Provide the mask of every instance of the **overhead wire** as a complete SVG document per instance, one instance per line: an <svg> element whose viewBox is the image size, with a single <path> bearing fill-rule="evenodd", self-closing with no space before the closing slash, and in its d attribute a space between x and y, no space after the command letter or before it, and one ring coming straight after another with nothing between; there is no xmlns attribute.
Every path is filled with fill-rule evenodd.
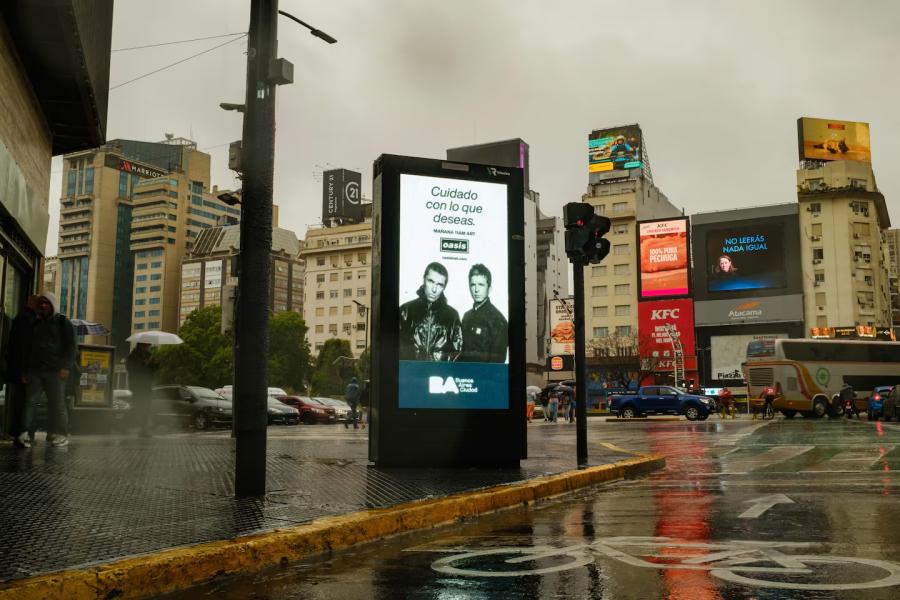
<svg viewBox="0 0 900 600"><path fill-rule="evenodd" d="M112 52L121 52L133 50L158 47L206 40L243 35L247 35L247 32L237 32L232 33L188 39L144 45L122 48L110 50Z"/></svg>
<svg viewBox="0 0 900 600"><path fill-rule="evenodd" d="M187 61L205 54L222 47L240 40L246 37L246 34L242 34L238 37L200 52L154 70L129 80L116 85L109 88L111 91L149 76L171 68Z"/></svg>

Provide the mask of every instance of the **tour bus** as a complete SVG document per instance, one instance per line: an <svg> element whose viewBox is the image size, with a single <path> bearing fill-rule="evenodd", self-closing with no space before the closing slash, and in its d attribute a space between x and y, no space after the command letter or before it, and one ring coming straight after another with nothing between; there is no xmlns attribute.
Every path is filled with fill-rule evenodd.
<svg viewBox="0 0 900 600"><path fill-rule="evenodd" d="M851 340L809 339L770 339L753 341L748 344L746 361L743 366L749 398L760 398L766 388L771 386L780 392L773 406L788 418L794 417L798 412L808 417L837 416L843 412L838 393L845 383L851 385L857 397L856 406L862 411L866 410L867 398L875 387L900 384L900 342Z"/></svg>

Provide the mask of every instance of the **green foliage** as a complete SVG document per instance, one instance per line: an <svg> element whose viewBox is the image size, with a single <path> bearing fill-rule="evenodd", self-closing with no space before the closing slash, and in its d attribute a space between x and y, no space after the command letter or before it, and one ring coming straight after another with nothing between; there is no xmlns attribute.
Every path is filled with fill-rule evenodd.
<svg viewBox="0 0 900 600"><path fill-rule="evenodd" d="M356 375L361 386L365 381L370 380L371 355L369 347L364 350L356 364Z"/></svg>
<svg viewBox="0 0 900 600"><path fill-rule="evenodd" d="M190 314L177 333L185 342L178 345L163 346L157 349L155 355L159 365L156 375L156 381L160 384L178 384L194 385L214 389L231 382L233 370L232 338L221 333L221 309L217 305L195 310Z"/></svg>
<svg viewBox="0 0 900 600"><path fill-rule="evenodd" d="M304 390L310 369L310 351L306 336L308 328L300 315L294 312L286 312L272 315L269 324L269 347L268 378L270 386L281 387L298 392Z"/></svg>
<svg viewBox="0 0 900 600"><path fill-rule="evenodd" d="M321 396L341 396L351 377L356 376L356 361L352 360L352 353L349 341L333 338L326 341L316 359L314 372L311 379L312 393Z"/></svg>

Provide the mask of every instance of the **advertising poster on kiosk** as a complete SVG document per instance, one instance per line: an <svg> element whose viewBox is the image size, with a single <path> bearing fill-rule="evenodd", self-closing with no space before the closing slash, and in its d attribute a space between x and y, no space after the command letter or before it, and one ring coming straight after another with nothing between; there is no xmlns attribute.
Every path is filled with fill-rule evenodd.
<svg viewBox="0 0 900 600"><path fill-rule="evenodd" d="M786 283L784 228L779 223L749 223L741 226L735 226L709 231L707 235L707 284L709 292L730 292L751 290L784 288Z"/></svg>
<svg viewBox="0 0 900 600"><path fill-rule="evenodd" d="M638 230L640 253L640 300L668 297L688 296L690 290L688 221L685 217L676 219L642 222L638 224Z"/></svg>
<svg viewBox="0 0 900 600"><path fill-rule="evenodd" d="M76 395L75 407L108 407L112 405L112 380L114 360L113 356L114 348L105 346L79 345L78 362L80 373L79 391Z"/></svg>
<svg viewBox="0 0 900 600"><path fill-rule="evenodd" d="M410 409L507 409L509 401L509 349L508 238L502 233L507 231L507 188L506 184L407 174L400 175L399 321L398 342L399 360L399 407Z"/></svg>

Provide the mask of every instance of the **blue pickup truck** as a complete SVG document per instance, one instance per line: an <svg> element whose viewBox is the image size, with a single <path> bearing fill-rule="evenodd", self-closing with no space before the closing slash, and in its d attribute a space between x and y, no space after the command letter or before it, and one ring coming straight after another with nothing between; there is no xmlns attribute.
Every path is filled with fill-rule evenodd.
<svg viewBox="0 0 900 600"><path fill-rule="evenodd" d="M640 388L636 394L613 395L610 400L610 412L622 418L640 417L649 414L675 414L684 415L689 421L706 420L716 405L711 398L700 395L689 394L675 387L663 386L646 386Z"/></svg>

